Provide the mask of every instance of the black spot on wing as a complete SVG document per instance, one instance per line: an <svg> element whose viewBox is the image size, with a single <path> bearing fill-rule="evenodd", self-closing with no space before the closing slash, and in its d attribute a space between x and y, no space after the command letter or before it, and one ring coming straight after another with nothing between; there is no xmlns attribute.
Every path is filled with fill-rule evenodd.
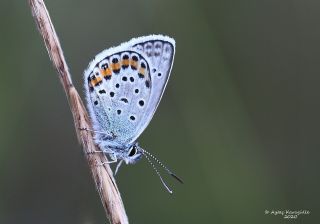
<svg viewBox="0 0 320 224"><path fill-rule="evenodd" d="M150 88L150 82L151 81L147 80L145 82L146 87L149 88Z"/></svg>
<svg viewBox="0 0 320 224"><path fill-rule="evenodd" d="M130 119L134 121L135 120L135 116L130 116Z"/></svg>
<svg viewBox="0 0 320 224"><path fill-rule="evenodd" d="M121 98L120 100L125 103L128 103L128 99L126 98Z"/></svg>
<svg viewBox="0 0 320 224"><path fill-rule="evenodd" d="M113 71L115 74L119 74L120 70L121 69L115 69Z"/></svg>
<svg viewBox="0 0 320 224"><path fill-rule="evenodd" d="M144 105L144 101L142 100L140 100L139 103L140 106L143 106Z"/></svg>
<svg viewBox="0 0 320 224"><path fill-rule="evenodd" d="M108 64L107 63L103 63L105 64L101 65L101 69L106 70L108 68Z"/></svg>
<svg viewBox="0 0 320 224"><path fill-rule="evenodd" d="M135 54L132 58L132 60L137 62L138 60L138 58Z"/></svg>

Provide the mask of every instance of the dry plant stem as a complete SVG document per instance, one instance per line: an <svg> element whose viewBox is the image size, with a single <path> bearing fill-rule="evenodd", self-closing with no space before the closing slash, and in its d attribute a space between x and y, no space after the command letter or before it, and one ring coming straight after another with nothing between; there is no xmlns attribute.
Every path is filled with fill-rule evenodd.
<svg viewBox="0 0 320 224"><path fill-rule="evenodd" d="M78 127L92 129L88 115L79 95L72 83L71 77L57 36L48 12L43 1L44 0L28 0L31 10L39 31L44 40L50 58L59 75L60 80L66 93L73 116L78 139L83 148L85 154L89 164L90 169L102 202L106 212L107 216L112 224L127 224L128 220L120 194L115 181L113 177L113 173L108 164L100 165L107 161L105 156L100 153L93 153L94 151L98 151L94 143L92 133L87 131L80 130Z"/></svg>

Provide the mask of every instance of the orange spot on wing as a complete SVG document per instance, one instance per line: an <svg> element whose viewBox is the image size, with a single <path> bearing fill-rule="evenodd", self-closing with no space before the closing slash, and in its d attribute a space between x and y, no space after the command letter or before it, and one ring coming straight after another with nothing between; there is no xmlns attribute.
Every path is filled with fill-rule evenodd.
<svg viewBox="0 0 320 224"><path fill-rule="evenodd" d="M145 75L145 68L140 67L139 72L141 75Z"/></svg>
<svg viewBox="0 0 320 224"><path fill-rule="evenodd" d="M110 68L109 68L105 69L106 70L102 69L100 70L102 75L105 77L107 76L111 76L112 74L112 72Z"/></svg>
<svg viewBox="0 0 320 224"><path fill-rule="evenodd" d="M101 77L97 77L93 80L91 80L91 84L92 86L96 86L97 84L102 82L102 78Z"/></svg>
<svg viewBox="0 0 320 224"><path fill-rule="evenodd" d="M112 70L119 70L121 66L120 63L112 63L111 66Z"/></svg>
<svg viewBox="0 0 320 224"><path fill-rule="evenodd" d="M125 59L124 60L123 59L121 63L123 64L121 65L128 66L129 64L129 59Z"/></svg>
<svg viewBox="0 0 320 224"><path fill-rule="evenodd" d="M130 60L130 65L133 67L137 68L138 62L133 60Z"/></svg>

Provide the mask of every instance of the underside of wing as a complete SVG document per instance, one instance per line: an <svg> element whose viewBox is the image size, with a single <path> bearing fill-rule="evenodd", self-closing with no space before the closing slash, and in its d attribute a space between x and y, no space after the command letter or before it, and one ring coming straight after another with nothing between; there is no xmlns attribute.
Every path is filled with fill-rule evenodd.
<svg viewBox="0 0 320 224"><path fill-rule="evenodd" d="M130 144L136 140L147 126L152 118L155 111L160 101L170 74L175 52L175 42L172 38L160 35L152 35L144 37L135 38L114 48L110 48L98 54L88 67L84 74L86 95L89 112L95 130L107 133L104 135L97 135L100 139L109 140L114 143L119 143L119 145Z"/></svg>
<svg viewBox="0 0 320 224"><path fill-rule="evenodd" d="M139 136L147 126L151 120L159 104L167 83L171 72L172 66L174 60L175 48L175 43L174 39L166 36L158 35L151 35L144 37L138 38L133 40L133 48L144 53L148 59L150 64L151 88L151 94L149 102L147 106L146 112L143 119L145 121L139 129L140 133L136 136Z"/></svg>

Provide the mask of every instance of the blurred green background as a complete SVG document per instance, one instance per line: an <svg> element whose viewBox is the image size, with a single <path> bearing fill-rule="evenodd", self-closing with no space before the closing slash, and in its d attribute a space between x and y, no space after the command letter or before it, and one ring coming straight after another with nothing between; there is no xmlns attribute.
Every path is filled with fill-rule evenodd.
<svg viewBox="0 0 320 224"><path fill-rule="evenodd" d="M243 0L193 0L187 1L161 0L54 0L46 3L64 50L74 83L83 96L82 73L94 55L106 48L117 45L134 37L150 34L164 34L174 37L177 43L176 55L171 78L161 103L151 123L140 138L140 144L154 154L185 180L185 185L178 184L169 177L164 176L176 193L170 195L166 192L149 164L144 160L133 166L124 166L116 178L131 223L283 223L287 222L304 223L318 223L320 219L319 180L320 72L319 62L320 50L320 2L315 0ZM63 91L33 20L27 1L0 0L0 62L1 68L0 101L0 223L8 224L25 223L71 223L84 224L107 223L105 215L81 149L77 142L71 114ZM309 210L312 214L299 217L295 220L287 221L280 216L265 215L265 210Z"/></svg>

